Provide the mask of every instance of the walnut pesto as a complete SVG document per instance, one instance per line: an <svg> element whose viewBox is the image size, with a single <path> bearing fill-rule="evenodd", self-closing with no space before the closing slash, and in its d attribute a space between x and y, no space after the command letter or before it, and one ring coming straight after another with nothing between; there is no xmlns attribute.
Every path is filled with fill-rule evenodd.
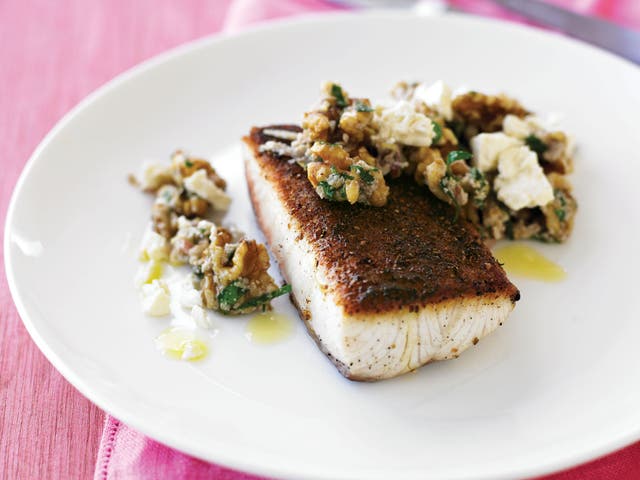
<svg viewBox="0 0 640 480"><path fill-rule="evenodd" d="M563 242L571 235L577 204L566 176L573 171L573 139L534 115L516 100L503 94L489 95L473 91L456 95L442 81L432 84L400 82L392 89L390 101L374 103L369 98L353 98L340 84L328 82L322 86L320 99L303 117L300 132L265 129L266 140L259 149L300 164L318 196L326 201L356 203L378 207L386 205L389 194L387 180L406 175L413 177L417 184L425 186L438 199L453 206L456 216L472 221L486 239L535 239L547 242Z"/></svg>
<svg viewBox="0 0 640 480"><path fill-rule="evenodd" d="M270 260L265 246L252 240L244 238L242 234L219 226L206 218L211 210L226 210L231 199L225 194L226 183L206 160L187 156L181 150L172 154L170 165L146 164L137 183L146 192L155 195L151 216L154 241L162 246L161 256L153 249L153 256L147 252L144 258L157 257L176 266L187 265L191 268L193 286L199 291L204 307L226 314L234 315L269 309L271 300L290 291L289 285L278 287L268 272Z"/></svg>

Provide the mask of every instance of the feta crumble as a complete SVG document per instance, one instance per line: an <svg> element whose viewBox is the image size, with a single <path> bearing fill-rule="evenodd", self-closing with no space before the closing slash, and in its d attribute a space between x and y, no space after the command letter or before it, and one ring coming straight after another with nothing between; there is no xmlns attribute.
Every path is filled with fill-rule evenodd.
<svg viewBox="0 0 640 480"><path fill-rule="evenodd" d="M498 175L493 183L497 193L497 198L514 211L524 208L531 208L545 205L554 199L553 189L543 170L538 162L536 154L526 146L509 148L501 153L498 160Z"/></svg>
<svg viewBox="0 0 640 480"><path fill-rule="evenodd" d="M163 185L172 181L173 177L172 167L147 161L141 167L138 177L140 183L140 187L144 190L156 190Z"/></svg>
<svg viewBox="0 0 640 480"><path fill-rule="evenodd" d="M229 206L230 202L230 198L224 191L208 178L207 173L204 169L198 170L190 176L184 179L184 186L186 190L192 192L208 201L217 210L226 210Z"/></svg>
<svg viewBox="0 0 640 480"><path fill-rule="evenodd" d="M505 116L503 123L503 129L504 133L515 138L524 139L529 136L542 132L554 130L553 120L548 120L546 121L539 117L534 115L529 115L523 118L520 118L515 115L510 114Z"/></svg>
<svg viewBox="0 0 640 480"><path fill-rule="evenodd" d="M199 327L205 329L209 329L212 325L206 311L201 307L196 305L192 307L190 315L195 324Z"/></svg>
<svg viewBox="0 0 640 480"><path fill-rule="evenodd" d="M414 99L422 101L428 106L434 109L448 121L452 120L453 116L452 103L452 92L450 87L440 80L429 86L424 83L420 83L416 88L413 94Z"/></svg>
<svg viewBox="0 0 640 480"><path fill-rule="evenodd" d="M405 100L401 100L389 107L379 107L376 112L376 119L379 129L377 136L391 143L399 143L410 146L423 147L430 146L436 136L432 120L425 115L416 111L413 105Z"/></svg>
<svg viewBox="0 0 640 480"><path fill-rule="evenodd" d="M193 287L192 283L190 278L186 278L184 282L180 285L180 289L179 300L181 306L186 309L192 309L197 306L198 307L202 307L202 302L201 293Z"/></svg>
<svg viewBox="0 0 640 480"><path fill-rule="evenodd" d="M511 137L501 132L494 133L481 133L471 138L470 144L473 155L473 162L478 169L483 172L488 172L496 170L498 163L498 159L501 153L510 148L515 147L522 146L523 142L515 138Z"/></svg>
<svg viewBox="0 0 640 480"><path fill-rule="evenodd" d="M159 261L164 261L168 260L170 248L169 243L166 238L154 231L150 229L145 234L141 242L140 255L141 260L146 261L150 260Z"/></svg>
<svg viewBox="0 0 640 480"><path fill-rule="evenodd" d="M144 284L141 289L142 297L142 308L145 313L152 316L164 316L170 314L170 295L168 287L164 281L157 279L148 284Z"/></svg>

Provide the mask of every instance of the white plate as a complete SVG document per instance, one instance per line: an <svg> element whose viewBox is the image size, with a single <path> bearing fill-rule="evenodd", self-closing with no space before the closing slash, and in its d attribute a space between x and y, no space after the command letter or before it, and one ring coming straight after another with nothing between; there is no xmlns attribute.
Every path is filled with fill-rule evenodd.
<svg viewBox="0 0 640 480"><path fill-rule="evenodd" d="M422 18L392 14L319 17L265 27L235 37L207 39L166 54L129 72L91 96L58 124L34 153L17 186L7 219L5 256L11 290L26 327L48 358L85 396L126 423L160 441L201 458L251 472L293 478L495 478L538 474L565 467L613 450L640 437L640 329L637 287L638 257L638 112L640 108L640 70L612 56L561 37L511 25L468 17ZM219 319L210 357L199 365L166 360L154 348L153 339L169 322L143 316L132 280L138 265L135 251L148 217L150 200L128 185L125 178L146 158L166 159L176 146L213 158L235 193L232 220L253 235L258 235L246 196L238 147L239 139L252 125L295 121L316 96L321 79L336 79L355 95L382 96L397 79L440 80L485 91L503 91L513 94L536 112L565 112L564 128L575 134L580 148L574 180L580 207L575 233L567 245L538 247L570 272L566 282L551 285L514 278L523 295L508 324L456 360L430 365L413 374L371 385L345 381L311 341L300 323L292 339L273 346L254 347L244 336L247 319ZM275 302L277 309L295 315L286 298Z"/></svg>

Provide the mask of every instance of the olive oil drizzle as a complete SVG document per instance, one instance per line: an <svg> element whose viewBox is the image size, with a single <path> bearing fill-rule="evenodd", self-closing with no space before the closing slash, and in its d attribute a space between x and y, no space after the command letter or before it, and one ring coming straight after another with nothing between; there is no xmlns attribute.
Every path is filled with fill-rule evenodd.
<svg viewBox="0 0 640 480"><path fill-rule="evenodd" d="M525 244L519 243L515 243L499 247L494 253L495 258L502 264L507 273L532 279L548 282L558 282L564 280L567 274L565 270L557 264L549 260L536 250Z"/></svg>
<svg viewBox="0 0 640 480"><path fill-rule="evenodd" d="M294 324L291 318L282 314L271 312L264 312L254 315L249 321L246 328L246 336L252 343L259 344L272 344L286 339L294 332Z"/></svg>
<svg viewBox="0 0 640 480"><path fill-rule="evenodd" d="M156 347L164 356L175 360L196 361L203 359L208 355L208 347L206 343L195 334L192 330L182 327L173 326L165 329L156 337L155 342Z"/></svg>

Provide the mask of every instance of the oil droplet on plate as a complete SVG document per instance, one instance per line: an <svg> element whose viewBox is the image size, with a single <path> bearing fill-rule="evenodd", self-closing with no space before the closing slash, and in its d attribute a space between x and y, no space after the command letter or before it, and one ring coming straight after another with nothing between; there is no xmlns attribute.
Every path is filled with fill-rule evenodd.
<svg viewBox="0 0 640 480"><path fill-rule="evenodd" d="M195 333L191 330L183 327L169 327L161 332L155 340L156 347L164 356L172 359L190 361L195 361L203 359L208 353L208 346L203 340L199 339Z"/></svg>
<svg viewBox="0 0 640 480"><path fill-rule="evenodd" d="M542 281L553 282L557 282L566 278L566 271L561 267L548 259L534 249L526 245L517 243L504 246L497 249L494 253L495 258L500 262L508 273Z"/></svg>
<svg viewBox="0 0 640 480"><path fill-rule="evenodd" d="M271 344L285 339L293 333L294 327L293 320L284 315L271 312L265 312L256 315L248 322L246 329L246 336L252 342L258 344Z"/></svg>

